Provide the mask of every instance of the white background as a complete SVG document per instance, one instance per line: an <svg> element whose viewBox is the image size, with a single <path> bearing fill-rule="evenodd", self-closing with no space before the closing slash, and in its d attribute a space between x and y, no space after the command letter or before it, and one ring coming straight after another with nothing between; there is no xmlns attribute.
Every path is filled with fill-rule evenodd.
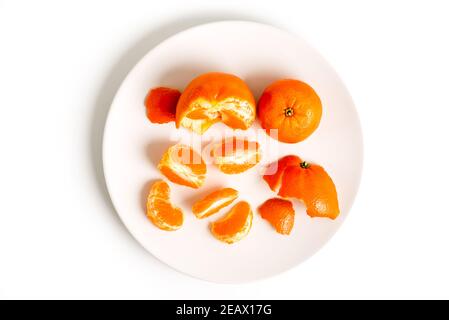
<svg viewBox="0 0 449 320"><path fill-rule="evenodd" d="M449 75L449 4L445 1L157 1L0 1L0 298L146 298L150 299L243 298L449 298ZM365 165L361 188L352 211L342 228L327 246L304 264L286 273L263 281L240 285L219 285L196 280L175 272L156 260L134 241L118 219L105 190L101 164L101 136L106 115L115 92L126 74L145 53L165 38L190 26L225 19L241 19L269 23L302 35L328 59L346 83L359 110L365 139Z"/></svg>

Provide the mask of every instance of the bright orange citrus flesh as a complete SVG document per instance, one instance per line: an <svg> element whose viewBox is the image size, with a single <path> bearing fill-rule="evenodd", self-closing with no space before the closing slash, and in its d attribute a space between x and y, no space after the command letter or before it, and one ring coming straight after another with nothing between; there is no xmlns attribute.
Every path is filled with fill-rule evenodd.
<svg viewBox="0 0 449 320"><path fill-rule="evenodd" d="M170 189L167 183L161 180L154 182L151 188L147 200L147 210L146 214L150 221L152 221L154 225L163 230L168 231L173 231L179 229L183 223L183 213L179 208L173 207L170 201Z"/></svg>
<svg viewBox="0 0 449 320"><path fill-rule="evenodd" d="M148 119L153 123L161 123L159 124L175 121L176 117L176 108L179 98L181 94L179 90L163 87L159 87L151 90L147 96L145 103L147 114Z"/></svg>
<svg viewBox="0 0 449 320"><path fill-rule="evenodd" d="M267 220L275 229L278 233L286 235L290 234L294 224L295 212L293 206L291 202L287 200L277 198L273 198L266 201L258 208L262 218Z"/></svg>
<svg viewBox="0 0 449 320"><path fill-rule="evenodd" d="M248 234L251 228L253 215L250 205L246 201L241 201L234 206L227 215L215 222L211 223L210 227L211 233L219 240L231 244L241 240Z"/></svg>
<svg viewBox="0 0 449 320"><path fill-rule="evenodd" d="M219 190L218 190L211 193L204 198L198 201L193 205L192 210L196 217L200 219L208 217L217 212L223 208L231 204L238 196L238 191L234 189L230 188L224 188Z"/></svg>
<svg viewBox="0 0 449 320"><path fill-rule="evenodd" d="M287 79L285 80L278 80L266 88L258 102L258 115L260 119L262 128L264 128L269 135L271 130L277 130L277 139L282 142L289 143L296 143L304 140L312 134L318 127L322 116L322 107L321 100L312 87L301 81Z"/></svg>
<svg viewBox="0 0 449 320"><path fill-rule="evenodd" d="M249 88L243 80L233 75L224 73L214 72L201 75L191 81L182 94L176 108L176 125L178 129L181 126L188 128L197 133L202 134L213 124L220 121L231 128L245 130L250 127L255 119L256 113L255 100Z"/></svg>
<svg viewBox="0 0 449 320"><path fill-rule="evenodd" d="M325 218L336 219L340 213L336 188L331 178L321 166L314 164L310 164L306 162L302 162L299 166L290 166L286 168L283 175L281 187L278 194L282 197L291 197L299 199L303 201L307 208L307 214L312 217L321 217Z"/></svg>
<svg viewBox="0 0 449 320"><path fill-rule="evenodd" d="M268 184L273 191L277 192L280 186L285 169L290 166L299 166L302 161L298 156L292 155L288 155L269 165L263 178Z"/></svg>
<svg viewBox="0 0 449 320"><path fill-rule="evenodd" d="M255 166L260 161L261 157L260 147L257 142L241 138L233 137L224 139L219 143L213 146L211 154L215 165L224 173L229 174L236 174L241 173Z"/></svg>
<svg viewBox="0 0 449 320"><path fill-rule="evenodd" d="M170 147L164 154L158 166L159 170L171 181L175 183L193 188L199 188L204 184L207 170L205 163L201 156L190 147L182 144L177 144L177 145Z"/></svg>

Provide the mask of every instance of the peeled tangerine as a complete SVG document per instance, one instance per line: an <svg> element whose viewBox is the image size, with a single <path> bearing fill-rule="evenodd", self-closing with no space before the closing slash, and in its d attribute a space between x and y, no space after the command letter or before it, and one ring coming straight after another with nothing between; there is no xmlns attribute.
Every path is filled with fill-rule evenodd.
<svg viewBox="0 0 449 320"><path fill-rule="evenodd" d="M244 138L233 137L224 139L212 147L212 155L214 163L223 173L230 174L236 174L241 173L255 166L261 159L260 147L258 143L254 141L250 141Z"/></svg>
<svg viewBox="0 0 449 320"><path fill-rule="evenodd" d="M154 225L163 230L172 231L179 229L183 223L183 214L181 210L173 206L170 201L170 189L167 183L161 180L154 182L151 188L147 200L147 216Z"/></svg>
<svg viewBox="0 0 449 320"><path fill-rule="evenodd" d="M211 193L204 198L198 201L193 205L192 210L196 217L200 219L208 217L217 212L223 208L231 204L238 196L238 191L234 189L230 188L224 188L219 190L218 190Z"/></svg>
<svg viewBox="0 0 449 320"><path fill-rule="evenodd" d="M231 244L236 242L244 238L249 232L251 228L253 215L252 211L249 204L245 201L241 201L235 205L227 215L215 222L211 223L210 229L212 233L218 240Z"/></svg>
<svg viewBox="0 0 449 320"><path fill-rule="evenodd" d="M275 229L278 233L286 235L290 234L294 224L295 212L293 206L291 202L284 199L274 198L266 201L258 208L262 218L268 221Z"/></svg>
<svg viewBox="0 0 449 320"><path fill-rule="evenodd" d="M201 156L190 147L182 144L178 144L169 148L164 154L158 166L159 170L171 181L175 183L197 189L204 184L207 170L206 165Z"/></svg>
<svg viewBox="0 0 449 320"><path fill-rule="evenodd" d="M221 122L234 129L248 129L256 118L256 111L255 100L250 90L244 81L236 76L229 74L217 72L212 72L201 75L191 81L182 94L178 102L176 109L176 128L182 126L191 130L199 134L203 134L214 123Z"/></svg>
<svg viewBox="0 0 449 320"><path fill-rule="evenodd" d="M335 186L331 178L321 166L303 161L298 156L288 156L281 159L276 163L270 166L277 165L277 170L272 174L263 177L274 191L280 184L280 188L278 194L282 197L289 197L296 198L304 202L307 208L308 215L312 217L319 217L335 219L339 216L340 212L337 193Z"/></svg>

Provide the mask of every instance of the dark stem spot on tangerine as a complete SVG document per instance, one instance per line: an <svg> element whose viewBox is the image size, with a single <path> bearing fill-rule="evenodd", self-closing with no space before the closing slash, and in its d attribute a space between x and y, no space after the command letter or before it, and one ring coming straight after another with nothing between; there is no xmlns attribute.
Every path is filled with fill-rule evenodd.
<svg viewBox="0 0 449 320"><path fill-rule="evenodd" d="M308 169L310 166L310 164L308 162L304 161L300 163L300 167L304 169Z"/></svg>
<svg viewBox="0 0 449 320"><path fill-rule="evenodd" d="M289 107L285 109L284 112L284 113L286 117L290 117L293 116L294 112L293 108Z"/></svg>

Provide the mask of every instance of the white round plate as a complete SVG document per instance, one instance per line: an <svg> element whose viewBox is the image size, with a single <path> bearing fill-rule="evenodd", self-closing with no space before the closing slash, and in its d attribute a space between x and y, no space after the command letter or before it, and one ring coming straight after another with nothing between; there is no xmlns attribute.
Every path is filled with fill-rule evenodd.
<svg viewBox="0 0 449 320"><path fill-rule="evenodd" d="M299 264L319 250L338 229L346 217L355 198L361 176L363 155L361 127L355 107L346 88L332 67L312 48L303 39L271 26L252 22L224 21L194 27L169 38L148 53L131 71L120 88L111 107L105 129L103 147L104 170L108 189L114 206L129 231L153 255L175 269L191 276L215 282L234 283L249 281L277 274ZM246 81L257 99L266 86L278 79L293 78L307 82L317 91L323 102L323 116L319 128L306 141L296 144L277 144L278 150L263 150L263 163L241 175L225 175L209 165L206 185L197 190L170 183L173 204L183 209L185 218L183 227L175 232L168 232L157 229L145 216L145 203L150 183L163 177L157 169L157 164L163 152L179 138L184 139L191 135L186 129L176 130L174 123L160 125L151 123L147 120L143 103L150 87L165 86L182 89L196 76L209 71L220 71L237 75ZM296 213L295 224L290 236L279 235L258 213L257 208L266 200L275 196L260 177L262 167L286 154L298 154L302 159L322 165L334 180L339 196L341 215L336 221L308 217L302 204L294 201ZM191 212L192 203L217 187L232 187L240 191L240 199L250 202L254 213L253 225L248 237L230 246L217 240L209 233L209 223L224 215L230 207L206 219L197 220ZM223 130L223 124L216 124L208 130ZM260 128L257 121L249 132Z"/></svg>

